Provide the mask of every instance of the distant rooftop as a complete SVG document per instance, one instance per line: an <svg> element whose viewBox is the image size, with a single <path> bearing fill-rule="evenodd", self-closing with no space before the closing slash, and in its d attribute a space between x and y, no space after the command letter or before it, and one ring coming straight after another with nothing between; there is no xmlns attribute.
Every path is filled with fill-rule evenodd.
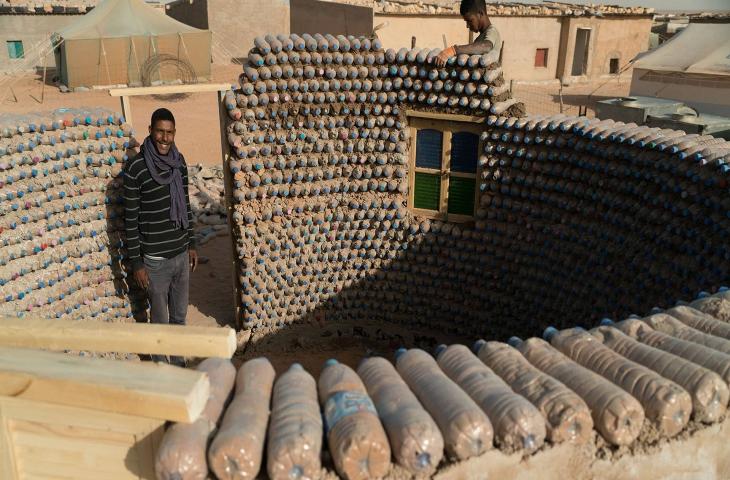
<svg viewBox="0 0 730 480"><path fill-rule="evenodd" d="M0 14L61 14L85 14L102 1L100 0L49 0L45 1L41 0L0 0ZM161 6L172 0L144 0L152 6Z"/></svg>
<svg viewBox="0 0 730 480"><path fill-rule="evenodd" d="M95 6L98 2L95 0L53 0L45 2L41 1L25 0L0 0L0 14L84 14Z"/></svg>
<svg viewBox="0 0 730 480"><path fill-rule="evenodd" d="M500 16L621 16L634 16L651 15L655 12L653 8L637 7L626 7L614 5L593 4L585 5L560 2L544 2L537 4L533 4L514 2L487 2L487 10L489 15ZM459 15L460 0L327 0L342 3L373 7L376 13L411 14Z"/></svg>
<svg viewBox="0 0 730 480"><path fill-rule="evenodd" d="M642 7L626 7L614 5L595 4L585 5L550 1L537 4L531 4L515 2L499 2L487 4L488 14L496 16L634 16L652 15L655 9ZM376 13L409 14L459 15L459 0L326 0L332 2L372 7ZM0 0L0 14L82 14L93 8L100 0L18 0ZM147 0L153 4L165 4L171 0Z"/></svg>

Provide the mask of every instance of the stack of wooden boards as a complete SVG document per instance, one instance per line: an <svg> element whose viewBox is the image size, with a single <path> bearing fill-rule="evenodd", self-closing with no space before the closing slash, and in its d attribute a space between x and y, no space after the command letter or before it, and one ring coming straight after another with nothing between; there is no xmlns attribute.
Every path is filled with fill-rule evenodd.
<svg viewBox="0 0 730 480"><path fill-rule="evenodd" d="M95 479L154 478L154 457L163 435L165 422L193 422L200 416L210 395L210 383L206 373L147 362L120 361L46 351L38 349L173 355L196 357L216 356L230 358L236 349L235 332L228 328L212 328L33 319L0 319L0 478L10 480L37 478L72 479Z"/></svg>

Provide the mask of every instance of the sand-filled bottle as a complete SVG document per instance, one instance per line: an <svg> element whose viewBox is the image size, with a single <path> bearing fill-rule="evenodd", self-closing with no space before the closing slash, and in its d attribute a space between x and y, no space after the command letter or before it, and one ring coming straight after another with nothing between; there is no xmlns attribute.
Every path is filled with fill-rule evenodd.
<svg viewBox="0 0 730 480"><path fill-rule="evenodd" d="M199 364L197 370L207 373L210 383L210 395L205 407L199 418L194 422L189 424L179 423L175 424L166 431L157 453L155 463L155 470L157 478L161 480L204 480L208 478L209 474L206 451L210 435L214 432L226 402L232 391L235 381L236 371L229 359L209 358Z"/></svg>
<svg viewBox="0 0 730 480"><path fill-rule="evenodd" d="M317 397L317 387L314 378L299 364L294 364L278 378L274 386L267 446L267 473L272 480L305 480L321 478L322 473L320 454L321 456L323 427Z"/></svg>
<svg viewBox="0 0 730 480"><path fill-rule="evenodd" d="M241 366L236 377L235 395L222 420L220 428L210 446L208 453L209 465L219 480L226 480L256 478L260 470L270 410L269 409L275 373L269 361L264 358L257 358L246 362Z"/></svg>
<svg viewBox="0 0 730 480"><path fill-rule="evenodd" d="M389 472L391 452L387 437L374 406L362 381L351 368L334 360L328 360L319 378L318 387L320 401L324 415L328 445L338 473L347 479L381 478Z"/></svg>
<svg viewBox="0 0 730 480"><path fill-rule="evenodd" d="M627 319L613 325L626 334L638 340L643 343L678 356L704 367L718 374L726 383L730 384L730 355L691 341L681 339L653 329L647 323L634 319Z"/></svg>
<svg viewBox="0 0 730 480"><path fill-rule="evenodd" d="M728 399L730 395L727 384L716 373L675 355L639 342L615 328L607 326L600 326L590 332L607 346L628 359L645 366L680 385L691 395L693 404L693 418L697 420L710 423L718 420L726 411Z"/></svg>
<svg viewBox="0 0 730 480"><path fill-rule="evenodd" d="M502 449L509 451L521 450L532 452L542 445L546 436L545 420L541 413L526 399L512 390L504 381L482 362L464 345L452 345L448 347L441 346L437 354L437 361L442 370L466 392L487 414L494 428L495 443Z"/></svg>
<svg viewBox="0 0 730 480"><path fill-rule="evenodd" d="M675 317L662 313L658 313L641 319L655 330L672 336L676 338L685 340L708 347L712 349L726 354L730 354L730 340L712 335L693 328L683 323Z"/></svg>
<svg viewBox="0 0 730 480"><path fill-rule="evenodd" d="M730 339L730 323L724 322L693 308L686 306L678 306L667 310L663 313L673 316L683 323L700 331L726 339Z"/></svg>
<svg viewBox="0 0 730 480"><path fill-rule="evenodd" d="M609 442L615 445L627 445L632 443L639 435L644 419L644 412L639 402L623 390L599 375L579 365L561 353L544 340L537 338L531 338L523 342L515 343L516 347L532 365L563 383L583 398L590 409L596 430Z"/></svg>
<svg viewBox="0 0 730 480"><path fill-rule="evenodd" d="M478 341L474 348L477 356L506 382L517 393L522 395L538 408L547 421L548 437L554 444L566 441L580 443L589 440L593 427L593 422L590 411L582 398L562 383L531 365L516 349L504 343Z"/></svg>
<svg viewBox="0 0 730 480"><path fill-rule="evenodd" d="M446 450L450 456L463 460L480 454L492 448L493 430L490 420L479 406L454 382L441 370L433 357L419 349L410 349L397 352L396 367L398 372L436 422L443 436Z"/></svg>
<svg viewBox="0 0 730 480"><path fill-rule="evenodd" d="M372 357L362 361L357 372L362 379L373 401L387 433L394 456L398 463L415 475L429 475L433 473L443 457L444 441L438 427L428 412L424 409L390 362L380 357Z"/></svg>
<svg viewBox="0 0 730 480"><path fill-rule="evenodd" d="M688 393L677 384L664 378L652 370L628 360L607 347L586 331L581 329L567 329L560 331L553 331L550 340L552 345L581 365L597 373L625 390L641 402L647 419L655 425L661 435L674 436L682 430L689 420L692 409L692 402Z"/></svg>

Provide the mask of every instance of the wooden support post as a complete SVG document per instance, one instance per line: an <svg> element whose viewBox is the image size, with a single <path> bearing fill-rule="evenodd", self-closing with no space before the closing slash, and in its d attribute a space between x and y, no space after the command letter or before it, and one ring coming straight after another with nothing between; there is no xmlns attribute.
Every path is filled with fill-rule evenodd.
<svg viewBox="0 0 730 480"><path fill-rule="evenodd" d="M412 36L411 43L411 48L415 48L416 44L416 37L414 36Z"/></svg>
<svg viewBox="0 0 730 480"><path fill-rule="evenodd" d="M132 116L130 100L128 96L125 95L120 97L121 105L121 112L126 122L132 125Z"/></svg>
<svg viewBox="0 0 730 480"><path fill-rule="evenodd" d="M44 101L44 96L46 80L47 68L47 58L48 54L44 55L43 66L42 86L41 93L41 99L40 103L42 104Z"/></svg>
<svg viewBox="0 0 730 480"><path fill-rule="evenodd" d="M239 282L238 278L241 272L241 266L236 243L235 234L236 225L233 216L235 204L232 191L233 187L233 176L231 171L229 162L230 158L230 146L228 142L226 133L227 129L228 117L224 101L225 91L219 91L218 102L222 159L224 178L225 206L230 233L232 258L234 303L234 320L236 329L240 330L243 329L243 314L240 295L239 294Z"/></svg>
<svg viewBox="0 0 730 480"><path fill-rule="evenodd" d="M561 81L559 88L559 113L561 113L562 114L564 109L562 91L563 93L563 86Z"/></svg>
<svg viewBox="0 0 730 480"><path fill-rule="evenodd" d="M448 48L448 46L447 39L445 34L442 34L442 37L444 49ZM470 39L470 44L471 42L471 38ZM471 35L469 36L471 37Z"/></svg>
<svg viewBox="0 0 730 480"><path fill-rule="evenodd" d="M0 318L0 346L54 350L79 350L86 351L170 355L194 357L210 357L231 358L236 351L236 341L235 332L230 328L134 323L110 323L84 320L80 321L36 318Z"/></svg>

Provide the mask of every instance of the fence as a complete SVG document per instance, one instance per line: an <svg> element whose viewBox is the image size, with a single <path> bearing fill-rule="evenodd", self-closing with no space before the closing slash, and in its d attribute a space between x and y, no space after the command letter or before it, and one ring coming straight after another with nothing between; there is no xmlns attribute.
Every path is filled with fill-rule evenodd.
<svg viewBox="0 0 730 480"><path fill-rule="evenodd" d="M522 83L515 81L510 81L510 89L514 98L525 103L528 114L549 114L584 115L590 117L595 117L596 103L600 100L628 95L630 81L624 78L612 78L601 83L593 83L564 86L558 81L544 84Z"/></svg>

